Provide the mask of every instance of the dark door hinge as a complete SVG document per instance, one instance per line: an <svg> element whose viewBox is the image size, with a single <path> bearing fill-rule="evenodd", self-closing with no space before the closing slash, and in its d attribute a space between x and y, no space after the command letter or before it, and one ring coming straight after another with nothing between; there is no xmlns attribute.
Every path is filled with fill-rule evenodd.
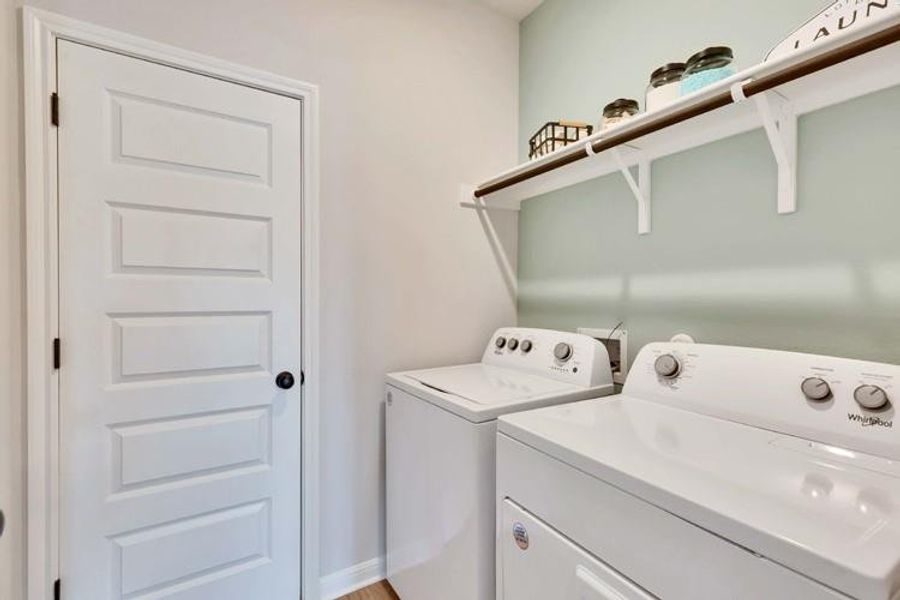
<svg viewBox="0 0 900 600"><path fill-rule="evenodd" d="M53 586L53 590L54 600L61 600L61 583L60 579L56 579Z"/></svg>
<svg viewBox="0 0 900 600"><path fill-rule="evenodd" d="M59 97L57 93L53 92L50 99L50 111L51 123L55 126L59 127Z"/></svg>
<svg viewBox="0 0 900 600"><path fill-rule="evenodd" d="M61 344L59 338L54 338L53 343L53 369L59 369L61 365Z"/></svg>

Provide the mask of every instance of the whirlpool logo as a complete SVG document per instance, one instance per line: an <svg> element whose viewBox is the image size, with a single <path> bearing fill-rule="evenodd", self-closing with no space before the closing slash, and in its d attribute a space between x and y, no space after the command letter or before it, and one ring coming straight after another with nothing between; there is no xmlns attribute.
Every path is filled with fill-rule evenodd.
<svg viewBox="0 0 900 600"><path fill-rule="evenodd" d="M849 421L859 423L862 427L877 426L888 428L892 428L892 420L884 420L876 416L865 416L861 414L849 413L847 416Z"/></svg>

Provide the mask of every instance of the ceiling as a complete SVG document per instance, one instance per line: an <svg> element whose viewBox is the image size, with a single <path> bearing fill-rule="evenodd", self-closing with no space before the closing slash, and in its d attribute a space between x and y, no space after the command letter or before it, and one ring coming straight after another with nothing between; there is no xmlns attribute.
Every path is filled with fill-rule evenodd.
<svg viewBox="0 0 900 600"><path fill-rule="evenodd" d="M544 1L542 0L478 0L482 3L497 11L519 20L522 19L528 15Z"/></svg>

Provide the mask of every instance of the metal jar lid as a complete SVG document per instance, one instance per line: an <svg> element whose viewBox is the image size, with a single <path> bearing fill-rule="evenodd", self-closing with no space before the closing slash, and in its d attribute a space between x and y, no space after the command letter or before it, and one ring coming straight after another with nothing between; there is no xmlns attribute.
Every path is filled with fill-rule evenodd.
<svg viewBox="0 0 900 600"><path fill-rule="evenodd" d="M660 67L653 71L650 77L651 82L667 75L683 73L686 67L686 63L677 62L672 63L668 63Z"/></svg>
<svg viewBox="0 0 900 600"><path fill-rule="evenodd" d="M650 77L650 87L657 88L667 84L680 81L685 71L686 66L685 63L676 62L674 63L668 63L660 67L653 71Z"/></svg>
<svg viewBox="0 0 900 600"><path fill-rule="evenodd" d="M733 51L730 47L724 46L712 46L696 53L689 58L686 63L686 68L690 69L695 64L702 61L715 58L732 60L734 57Z"/></svg>
<svg viewBox="0 0 900 600"><path fill-rule="evenodd" d="M639 104L636 100L630 99L620 98L606 105L603 110L603 117L611 117L620 115L625 112L631 113L635 113L639 112Z"/></svg>

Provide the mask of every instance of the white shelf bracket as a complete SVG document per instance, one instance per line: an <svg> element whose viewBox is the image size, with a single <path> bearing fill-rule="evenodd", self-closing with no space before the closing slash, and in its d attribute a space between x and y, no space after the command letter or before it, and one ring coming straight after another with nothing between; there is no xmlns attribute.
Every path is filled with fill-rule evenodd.
<svg viewBox="0 0 900 600"><path fill-rule="evenodd" d="M752 97L763 125L778 168L778 195L777 208L779 214L789 214L795 212L797 207L797 117L790 102L782 95L773 91L756 94ZM736 103L746 99L742 87L750 80L736 83L731 89L732 97Z"/></svg>
<svg viewBox="0 0 900 600"><path fill-rule="evenodd" d="M642 152L638 151L637 156L638 179L636 181L630 169L622 156L620 149L616 147L609 149L619 169L625 179L637 203L638 211L638 234L643 235L651 232L651 163Z"/></svg>
<svg viewBox="0 0 900 600"><path fill-rule="evenodd" d="M512 252L514 257L514 249L506 247L490 214L491 211L518 212L518 208L502 207L488 207L483 198L479 198L474 195L476 187L469 185L460 185L460 207L474 209L485 233L492 253L497 263L511 299L514 303L518 296L517 288L518 284L516 268L510 258Z"/></svg>
<svg viewBox="0 0 900 600"><path fill-rule="evenodd" d="M778 166L778 214L787 214L795 212L797 207L797 118L789 102L782 96L774 92L767 92L753 96Z"/></svg>

